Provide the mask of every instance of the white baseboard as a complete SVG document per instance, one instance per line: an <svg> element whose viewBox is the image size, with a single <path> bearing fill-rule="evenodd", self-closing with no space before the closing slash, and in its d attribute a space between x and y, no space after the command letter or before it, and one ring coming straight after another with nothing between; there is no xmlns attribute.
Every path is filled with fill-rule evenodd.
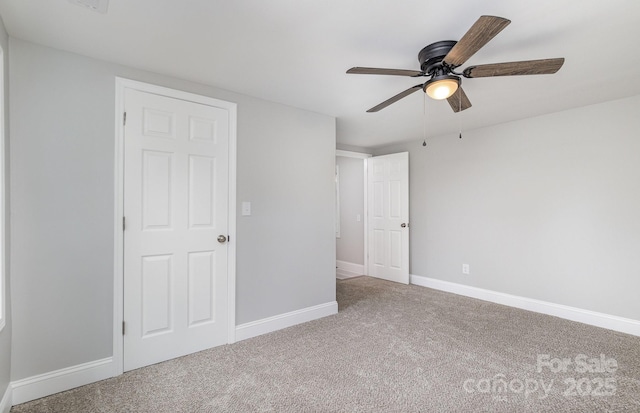
<svg viewBox="0 0 640 413"><path fill-rule="evenodd" d="M347 270L336 269L336 278L339 279L345 279L357 277L362 276L362 274L358 274L360 273L345 271Z"/></svg>
<svg viewBox="0 0 640 413"><path fill-rule="evenodd" d="M11 384L9 384L1 400L0 401L0 413L9 413L12 405L12 388Z"/></svg>
<svg viewBox="0 0 640 413"><path fill-rule="evenodd" d="M12 401L14 405L26 402L91 383L112 377L114 369L112 365L113 361L112 357L102 359L54 371L11 382L12 392Z"/></svg>
<svg viewBox="0 0 640 413"><path fill-rule="evenodd" d="M495 303L558 317L566 319L633 335L640 336L640 321L577 308L543 301L469 286L411 274L411 284L422 286Z"/></svg>
<svg viewBox="0 0 640 413"><path fill-rule="evenodd" d="M345 261L336 260L337 274L346 277L352 277L364 275L364 265L360 264L357 264Z"/></svg>
<svg viewBox="0 0 640 413"><path fill-rule="evenodd" d="M112 377L114 376L113 357L102 359L11 382L0 403L0 413L8 413L11 405L19 404ZM303 309L236 326L236 342L246 339L337 313L338 308L337 301L327 303Z"/></svg>
<svg viewBox="0 0 640 413"><path fill-rule="evenodd" d="M336 301L326 303L282 314L251 322L236 326L236 342L278 330L298 324L310 321L338 313L338 306Z"/></svg>

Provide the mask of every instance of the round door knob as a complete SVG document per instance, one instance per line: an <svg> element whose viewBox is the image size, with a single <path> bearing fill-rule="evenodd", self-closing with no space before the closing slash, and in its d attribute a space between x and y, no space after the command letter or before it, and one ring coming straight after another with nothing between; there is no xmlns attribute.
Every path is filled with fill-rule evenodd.
<svg viewBox="0 0 640 413"><path fill-rule="evenodd" d="M402 228L406 228L407 226L407 224L406 223L402 223L401 226Z"/></svg>
<svg viewBox="0 0 640 413"><path fill-rule="evenodd" d="M217 241L220 243L225 243L227 241L227 237L224 235L220 235L217 237Z"/></svg>

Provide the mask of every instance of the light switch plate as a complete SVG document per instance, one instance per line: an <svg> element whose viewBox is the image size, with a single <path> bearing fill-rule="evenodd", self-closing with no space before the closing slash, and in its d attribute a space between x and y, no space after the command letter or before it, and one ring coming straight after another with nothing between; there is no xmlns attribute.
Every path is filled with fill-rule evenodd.
<svg viewBox="0 0 640 413"><path fill-rule="evenodd" d="M242 216L250 216L251 214L251 203L247 201L243 201L242 204L241 210Z"/></svg>

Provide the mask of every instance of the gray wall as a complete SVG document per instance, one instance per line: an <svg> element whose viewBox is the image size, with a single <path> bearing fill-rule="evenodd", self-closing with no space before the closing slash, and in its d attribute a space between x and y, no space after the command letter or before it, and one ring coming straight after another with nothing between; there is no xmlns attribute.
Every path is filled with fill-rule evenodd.
<svg viewBox="0 0 640 413"><path fill-rule="evenodd" d="M360 159L338 156L336 162L339 168L340 184L339 182L340 196L340 227L341 237L336 239L336 256L337 260L363 265L364 259L364 160ZM358 213L361 218L360 223L356 219Z"/></svg>
<svg viewBox="0 0 640 413"><path fill-rule="evenodd" d="M336 145L336 149L341 150L356 152L358 152L366 154L370 154L370 150L366 148L356 146L337 143Z"/></svg>
<svg viewBox="0 0 640 413"><path fill-rule="evenodd" d="M10 379L11 361L11 318L10 281L8 259L9 261L9 248L8 243L5 243L5 256L4 269L6 277L6 297L5 310L7 313L6 324L4 328L0 333L0 399L2 398L9 384ZM9 132L9 69L8 60L9 56L8 37L2 20L0 18L0 45L4 52L4 96L0 97L4 99L5 109L5 120L4 118L5 129L5 199L7 210L6 216L1 218L5 220L5 232L7 236L6 241L10 232L8 216L9 196Z"/></svg>
<svg viewBox="0 0 640 413"><path fill-rule="evenodd" d="M13 329L12 379L16 380L112 355L114 169L115 75L232 101L238 103L238 148L237 201L252 201L252 217L242 217L238 210L237 231L237 324L243 323L335 300L334 170L335 166L335 118L325 116L193 83L99 61L17 40L11 38L11 110L12 259Z"/></svg>
<svg viewBox="0 0 640 413"><path fill-rule="evenodd" d="M426 149L418 141L375 150L377 155L409 150L410 154L411 273L453 282L619 316L640 320L640 160L640 95L629 98L476 130L464 131L462 141L455 134L428 139ZM470 264L470 275L461 275L461 263Z"/></svg>

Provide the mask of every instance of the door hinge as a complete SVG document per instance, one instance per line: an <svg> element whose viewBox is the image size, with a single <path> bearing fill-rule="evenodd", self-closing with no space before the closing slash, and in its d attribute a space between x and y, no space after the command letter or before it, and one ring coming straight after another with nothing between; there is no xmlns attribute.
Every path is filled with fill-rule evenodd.
<svg viewBox="0 0 640 413"><path fill-rule="evenodd" d="M123 232L125 229L125 218L123 215L122 226Z"/></svg>
<svg viewBox="0 0 640 413"><path fill-rule="evenodd" d="M125 323L123 320L122 325L122 335L125 335Z"/></svg>
<svg viewBox="0 0 640 413"><path fill-rule="evenodd" d="M124 112L123 115L123 126L125 126L126 125L127 113L128 112Z"/></svg>

